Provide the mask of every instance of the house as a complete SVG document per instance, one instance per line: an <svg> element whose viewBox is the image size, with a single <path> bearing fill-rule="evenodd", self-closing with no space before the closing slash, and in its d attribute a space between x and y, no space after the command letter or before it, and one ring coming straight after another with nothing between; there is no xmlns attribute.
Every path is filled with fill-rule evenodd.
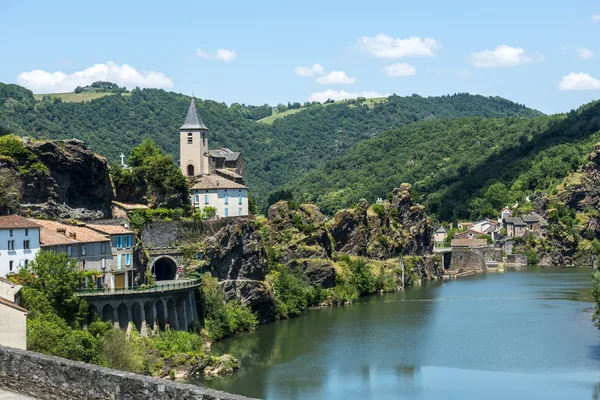
<svg viewBox="0 0 600 400"><path fill-rule="evenodd" d="M506 217L503 221L504 227L506 230L506 237L509 238L518 237L522 237L525 232L527 228L527 224L523 222L523 220L519 217L514 217Z"/></svg>
<svg viewBox="0 0 600 400"><path fill-rule="evenodd" d="M464 229L467 230L471 228L473 224L472 222L458 222L457 226L460 230Z"/></svg>
<svg viewBox="0 0 600 400"><path fill-rule="evenodd" d="M527 229L533 233L535 237L545 236L548 225L547 221L537 213L533 212L533 213L522 215L521 218L526 225L527 225Z"/></svg>
<svg viewBox="0 0 600 400"><path fill-rule="evenodd" d="M56 253L66 253L76 260L81 270L98 271L99 276L94 286L101 288L127 288L132 286L134 277L133 249L135 245L135 236L132 232L119 225L69 225L54 221L40 220L35 220L41 227L41 248ZM101 227L99 230L94 227Z"/></svg>
<svg viewBox="0 0 600 400"><path fill-rule="evenodd" d="M0 345L26 350L26 322L27 310L19 306L16 300L18 300L17 295L21 287L20 285L16 285L3 278L0 278Z"/></svg>
<svg viewBox="0 0 600 400"><path fill-rule="evenodd" d="M512 212L509 207L504 207L504 208L500 213L500 221L502 221L506 218L508 217L512 217Z"/></svg>
<svg viewBox="0 0 600 400"><path fill-rule="evenodd" d="M444 226L440 226L434 233L434 243L440 245L438 244L443 244L445 239L447 236L447 231L445 227Z"/></svg>
<svg viewBox="0 0 600 400"><path fill-rule="evenodd" d="M198 114L194 101L192 98L184 123L180 128L180 166L182 173L190 178L191 205L195 209L202 210L207 207L216 208L216 217L248 216L248 189L243 182L244 162L242 155L227 148L221 148L210 150L208 144L208 129Z"/></svg>
<svg viewBox="0 0 600 400"><path fill-rule="evenodd" d="M461 232L455 234L454 238L457 239L474 239L478 238L481 234L481 233L471 229L465 231Z"/></svg>
<svg viewBox="0 0 600 400"><path fill-rule="evenodd" d="M489 219L483 219L485 220L476 221L478 222L474 223L471 229L476 232L483 234L487 231L493 226L497 225L497 222Z"/></svg>
<svg viewBox="0 0 600 400"><path fill-rule="evenodd" d="M110 268L112 281L108 283L108 287L118 289L133 286L136 276L136 271L134 261L133 252L137 244L134 232L120 225L87 224L87 227L103 235L110 242L110 253L112 258L107 266L107 272L109 267Z"/></svg>
<svg viewBox="0 0 600 400"><path fill-rule="evenodd" d="M10 273L16 272L17 268L26 267L35 257L40 248L40 226L34 222L17 215L10 215L8 216L0 216L0 277L3 277Z"/></svg>
<svg viewBox="0 0 600 400"><path fill-rule="evenodd" d="M126 219L131 212L142 209L148 209L148 207L142 204L124 203L116 201L112 201L112 214L113 218L117 218Z"/></svg>

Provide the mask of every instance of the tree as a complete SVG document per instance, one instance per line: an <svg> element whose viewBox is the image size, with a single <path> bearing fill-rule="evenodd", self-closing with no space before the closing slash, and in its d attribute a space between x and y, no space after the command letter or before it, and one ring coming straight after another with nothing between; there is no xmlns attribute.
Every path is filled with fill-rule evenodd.
<svg viewBox="0 0 600 400"><path fill-rule="evenodd" d="M83 92L83 88L81 86L77 86L74 90L74 93L78 94L79 93Z"/></svg>
<svg viewBox="0 0 600 400"><path fill-rule="evenodd" d="M280 103L276 106L277 112L284 112L288 110L287 106L281 103Z"/></svg>

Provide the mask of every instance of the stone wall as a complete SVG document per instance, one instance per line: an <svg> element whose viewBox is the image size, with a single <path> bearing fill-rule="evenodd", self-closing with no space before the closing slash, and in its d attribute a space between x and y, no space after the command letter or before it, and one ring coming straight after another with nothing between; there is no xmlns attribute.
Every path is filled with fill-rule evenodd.
<svg viewBox="0 0 600 400"><path fill-rule="evenodd" d="M185 400L189 399L216 400L244 400L246 397L190 385L124 372L27 351L0 346L0 388L34 397L41 400L157 400Z"/></svg>

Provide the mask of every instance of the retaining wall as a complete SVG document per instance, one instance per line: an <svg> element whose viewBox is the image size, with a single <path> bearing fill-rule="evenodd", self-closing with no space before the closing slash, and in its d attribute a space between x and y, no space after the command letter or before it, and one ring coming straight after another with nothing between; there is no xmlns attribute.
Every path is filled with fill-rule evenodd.
<svg viewBox="0 0 600 400"><path fill-rule="evenodd" d="M0 346L0 388L34 397L41 400L176 400L197 400L244 400L249 398L197 386L180 383L110 369L33 352Z"/></svg>

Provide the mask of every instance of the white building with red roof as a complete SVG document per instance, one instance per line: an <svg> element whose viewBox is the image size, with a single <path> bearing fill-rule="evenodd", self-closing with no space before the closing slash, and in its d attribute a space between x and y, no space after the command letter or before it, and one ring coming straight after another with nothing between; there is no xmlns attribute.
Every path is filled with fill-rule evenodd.
<svg viewBox="0 0 600 400"><path fill-rule="evenodd" d="M40 226L37 224L17 215L9 215L7 216L0 216L0 277L3 277L10 273L15 273L17 269L28 265L35 257L40 248Z"/></svg>

